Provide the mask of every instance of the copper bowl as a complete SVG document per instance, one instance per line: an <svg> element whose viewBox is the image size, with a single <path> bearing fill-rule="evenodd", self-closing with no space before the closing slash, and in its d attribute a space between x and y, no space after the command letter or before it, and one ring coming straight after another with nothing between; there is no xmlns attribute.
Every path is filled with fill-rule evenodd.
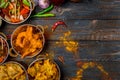
<svg viewBox="0 0 120 80"><path fill-rule="evenodd" d="M21 52L25 49L24 48L26 48L27 51L28 47L28 46L34 42L30 42L30 41L29 39L29 44L28 43L24 43L29 45L25 45L27 46L23 48L20 47L21 46L16 46L16 43L18 38L16 37L18 37L20 33L27 31L27 30L29 26L32 27L33 31L31 32L36 33L31 35L34 35L39 33L40 34L38 39L36 40L41 40L42 44L41 42L42 46L41 48L36 48L35 53L30 54L26 56L26 58L30 58L34 57L40 53L43 49L45 43L45 39L44 34L41 29L37 26L29 24L25 24L23 25L22 25L16 28L12 34L11 37L11 45L14 52L17 53L23 58L21 54L23 53ZM26 36L25 35L26 38L25 39L30 37ZM36 42L34 45L38 45ZM24 35L23 37L20 37L24 39ZM30 33L27 33L28 36ZM30 50L32 48L30 47L29 47ZM33 40L33 37L32 38ZM21 40L22 40L22 39L21 38ZM23 43L23 42L22 41L22 43ZM33 46L32 45L32 47L33 47Z"/></svg>
<svg viewBox="0 0 120 80"><path fill-rule="evenodd" d="M4 37L0 36L0 43L1 49L2 49L3 46L3 50L2 50L0 50L1 51L4 51L4 55L0 52L2 54L0 54L2 59L2 57L4 57L3 60L1 60L0 64L4 63L8 57L9 53L9 47L8 43Z"/></svg>
<svg viewBox="0 0 120 80"><path fill-rule="evenodd" d="M56 80L60 80L61 76L60 68L59 67L57 63L53 60L49 59L50 63L51 61L54 65L55 64L57 71L57 78L53 79ZM46 58L39 58L35 60L28 66L27 72L29 68L33 66L36 62L47 60L49 60ZM28 72L28 76L30 80L32 80L32 78L29 74ZM39 65L38 69L40 67ZM54 76L56 76L55 73ZM46 76L47 76L47 75L46 74Z"/></svg>
<svg viewBox="0 0 120 80"><path fill-rule="evenodd" d="M10 24L20 24L26 21L30 16L33 10L34 10L35 4L33 1L34 0L28 0L28 1L30 4L30 11L28 15L25 19L20 21L21 22L12 22L7 20L3 17L1 16L3 21L4 21ZM1 10L1 14L4 14L2 12Z"/></svg>
<svg viewBox="0 0 120 80"><path fill-rule="evenodd" d="M13 67L12 68L15 67L15 69L19 69L20 68L16 68L15 65L17 65L23 70L23 73L21 74L19 75L23 75L24 72L25 78L25 80L29 80L28 77L27 71L26 70L24 66L19 63L15 61L8 61L10 62L6 62L3 64L1 65L5 66L9 64L10 64L8 67L9 67ZM12 64L16 64L13 66L14 67L10 66ZM12 70L13 69L11 69L11 70ZM8 70L7 69L7 71L8 71ZM13 75L13 77L14 77L14 76Z"/></svg>

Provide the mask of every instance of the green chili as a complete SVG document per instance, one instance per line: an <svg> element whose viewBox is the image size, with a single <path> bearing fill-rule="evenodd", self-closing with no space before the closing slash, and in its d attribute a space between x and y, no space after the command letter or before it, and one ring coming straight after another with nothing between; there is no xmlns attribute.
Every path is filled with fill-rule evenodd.
<svg viewBox="0 0 120 80"><path fill-rule="evenodd" d="M6 1L2 0L0 2L0 8L6 8L8 6L9 2L4 2Z"/></svg>
<svg viewBox="0 0 120 80"><path fill-rule="evenodd" d="M7 2L4 2L0 4L0 8L4 8L4 7L6 3Z"/></svg>
<svg viewBox="0 0 120 80"><path fill-rule="evenodd" d="M48 13L50 14L46 14L36 15L31 16L33 17L54 17L55 15L56 14Z"/></svg>
<svg viewBox="0 0 120 80"><path fill-rule="evenodd" d="M7 2L4 6L5 9L9 4L9 2Z"/></svg>
<svg viewBox="0 0 120 80"><path fill-rule="evenodd" d="M23 0L23 4L28 5L26 6L30 6L30 2L29 4L28 0Z"/></svg>
<svg viewBox="0 0 120 80"><path fill-rule="evenodd" d="M5 2L6 1L2 0L0 2L1 3Z"/></svg>
<svg viewBox="0 0 120 80"><path fill-rule="evenodd" d="M37 13L37 15L40 15L52 10L54 6L53 5L52 3L48 8L45 9L40 12Z"/></svg>

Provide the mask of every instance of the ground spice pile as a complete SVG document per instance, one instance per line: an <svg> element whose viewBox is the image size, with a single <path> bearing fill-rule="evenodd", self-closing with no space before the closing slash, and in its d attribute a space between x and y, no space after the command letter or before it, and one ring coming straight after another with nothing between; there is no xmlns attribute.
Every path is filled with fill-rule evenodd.
<svg viewBox="0 0 120 80"><path fill-rule="evenodd" d="M79 70L77 70L76 77L72 78L69 79L72 80L82 80L83 76L83 72L87 69L90 68L94 68L95 67L99 70L101 71L103 78L102 76L102 80L112 80L112 79L109 75L109 74L104 68L101 64L98 64L94 62L86 62L82 64Z"/></svg>
<svg viewBox="0 0 120 80"><path fill-rule="evenodd" d="M61 45L65 47L66 50L73 53L77 53L78 51L79 46L78 48L78 42L73 40L72 40L70 36L71 36L71 31L68 31L62 34L64 35L60 37L59 36L60 42L56 42L57 45Z"/></svg>

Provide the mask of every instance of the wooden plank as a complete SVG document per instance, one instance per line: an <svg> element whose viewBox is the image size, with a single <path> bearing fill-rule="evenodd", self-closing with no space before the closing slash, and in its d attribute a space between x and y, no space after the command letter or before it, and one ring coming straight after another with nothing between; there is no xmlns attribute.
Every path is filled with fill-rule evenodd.
<svg viewBox="0 0 120 80"><path fill-rule="evenodd" d="M53 54L54 56L53 58L57 63L60 67L62 77L61 75L61 79L64 80L68 80L72 77L75 77L76 75L77 70L82 69L77 64L79 61L84 63L85 62L96 62L97 64L101 64L108 73L112 79L113 80L119 80L120 78L120 68L119 70L120 65L120 42L118 41L78 41L79 45L78 54L77 52L77 57L75 57L75 54L70 52L66 50L64 46L59 47L61 46L56 45L55 41L46 41L46 43L44 49L41 54L45 54L46 52L51 55ZM96 79L94 80L101 79L101 74L99 70L95 68L91 68L91 70L89 69L85 70L83 77L84 78L87 80L90 78L91 79ZM8 60L14 60L19 62L23 64L27 68L30 63L34 60L36 59L36 57L29 59L22 59L18 57L17 58L13 58L9 57ZM60 56L62 56L64 59L64 64L57 58ZM116 55L116 53L119 53L119 54ZM112 57L111 55L112 53Z"/></svg>
<svg viewBox="0 0 120 80"><path fill-rule="evenodd" d="M109 74L112 79L113 80L120 80L120 53L120 20L116 20L116 19L120 19L120 1L118 0L92 0L92 2L91 3L87 2L84 0L84 2L82 3L68 3L64 5L63 5L61 14L56 13L57 17L49 18L31 18L24 23L23 24L46 25L48 25L48 29L46 26L45 35L46 39L46 43L44 49L41 54L45 54L47 51L49 55L53 54L54 55L54 59L60 67L61 73L61 80L70 80L71 78L76 76L76 72L81 68L77 66L76 67L78 61L87 62L95 62L102 65L104 68ZM61 36L62 38L64 33L70 31L72 32L68 41L74 40L74 41L78 42L78 49L76 53L70 52L66 50L64 45L62 43L62 46L56 44L56 42L64 42L59 39ZM83 77L84 80L101 80L101 74L99 70L95 68L96 69L92 68L93 69L88 69L84 72ZM22 24L18 25L12 25L5 23L0 28L0 32L2 32L8 35L12 34L12 33L18 26L22 25ZM22 59L19 57L15 58L11 58L10 55L6 61L13 60L17 61L21 63L27 68L30 63L37 58L35 57L31 59ZM53 24L54 23L59 20L64 20L65 22L68 26L67 28L62 27L64 26L59 27L54 31L56 32L51 32L51 28ZM64 59L64 64L57 58L61 55ZM102 20L96 20L98 19L104 19ZM8 41L9 43L10 45L10 41ZM107 20L110 19L112 20Z"/></svg>
<svg viewBox="0 0 120 80"><path fill-rule="evenodd" d="M57 10L59 10L57 13L56 9L55 9L51 12L56 14L56 17L48 18L41 18L44 19L62 19L66 20L69 19L67 20L72 19L86 19L84 20L88 19L86 20L91 19L108 19L106 20L111 19L120 19L120 1L118 0L91 0L91 2L87 2L86 0L82 0L84 1L81 3L71 3L69 2L65 4ZM35 13L41 10L38 6L37 6L34 12L32 13ZM35 17L34 19L36 19Z"/></svg>
<svg viewBox="0 0 120 80"><path fill-rule="evenodd" d="M30 20L32 19L29 20L22 24L28 24L41 25L45 25L43 26L47 25L48 26L45 33L48 38L46 39L51 40L59 40L60 35L61 36L63 36L64 33L70 31L71 31L71 33L70 37L75 40L120 40L120 20L64 20L68 27L66 28L65 28L61 25L62 26L58 26L58 28L54 31L56 32L52 32L51 29L52 25L58 20ZM7 35L12 34L12 33L15 29L16 28L21 25L11 25L6 23L6 24L1 27L0 30L2 32L6 34Z"/></svg>
<svg viewBox="0 0 120 80"><path fill-rule="evenodd" d="M111 75L113 75L112 78L114 80L114 79L118 80L120 79L119 75L120 75L119 73L120 71L118 70L120 65L119 64L120 59L119 58L120 52L119 55L110 56L110 54L114 54L120 51L120 44L119 46L120 42L118 41L119 42L110 41L106 42L104 41L98 42L100 41L80 41L79 44L79 48L78 53L79 58L74 57L74 54L70 52L66 51L64 46L62 47L57 47L59 46L55 45L55 41L50 41L46 44L48 44L48 48L47 46L46 50L51 51L51 50L55 52L55 59L58 63L60 66L61 72L62 70L62 76L63 74L62 80L66 80L66 78L72 77L76 75L76 71L80 68L76 66L76 63L79 61L85 62L89 62L93 61L94 63L94 61L98 63L98 64L102 64L103 65L105 70ZM100 77L99 72L98 72L94 69L92 69L92 73L89 69L85 71L87 73L84 73L84 77L82 78L85 78L87 80L90 78L95 80L100 79ZM65 64L63 64L59 61L57 57L59 56L63 56L64 58ZM93 76L94 74L94 78Z"/></svg>

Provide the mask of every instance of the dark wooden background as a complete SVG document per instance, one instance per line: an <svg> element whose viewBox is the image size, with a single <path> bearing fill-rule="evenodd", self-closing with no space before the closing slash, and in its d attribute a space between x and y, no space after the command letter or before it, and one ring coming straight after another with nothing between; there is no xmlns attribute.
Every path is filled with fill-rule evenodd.
<svg viewBox="0 0 120 80"><path fill-rule="evenodd" d="M90 2L87 0L85 0L81 3L74 3L68 2L60 7L59 9L60 11L58 12L54 9L52 12L56 14L56 17L46 18L30 18L24 23L20 24L20 25L24 24L45 25L43 26L48 25L48 28L46 32L47 37L46 38L46 44L43 53L47 51L49 52L53 51L55 53L54 56L55 61L57 62L60 67L62 78L61 76L61 80L70 80L71 77L75 77L76 75L76 71L80 68L75 65L79 61L85 61L89 62L90 61L94 61L99 63L103 65L105 69L109 74L111 76L112 80L120 80L120 0L91 0ZM66 51L64 47L59 47L54 43L58 41L59 41L59 37L63 35L64 32L68 31L69 29L72 33L70 37L79 43L78 56L78 58L74 58L74 54L70 53L71 52ZM4 22L2 26L0 27L0 31L8 35L12 34L12 33L16 27L17 28L19 25L14 25L8 24ZM101 80L100 76L95 76L97 75L94 70L92 72L88 70L87 70L85 75L84 76L83 80ZM51 28L54 23L59 20L62 20L66 23L68 27L67 28L59 27L57 28L55 32L51 32ZM10 56L8 60L14 60L19 61L28 66L33 59L26 59L22 60L18 57L19 58L12 58ZM58 60L58 56L63 56L64 58L65 63L63 64ZM33 12L33 14L39 11L41 11L40 10L37 6Z"/></svg>

